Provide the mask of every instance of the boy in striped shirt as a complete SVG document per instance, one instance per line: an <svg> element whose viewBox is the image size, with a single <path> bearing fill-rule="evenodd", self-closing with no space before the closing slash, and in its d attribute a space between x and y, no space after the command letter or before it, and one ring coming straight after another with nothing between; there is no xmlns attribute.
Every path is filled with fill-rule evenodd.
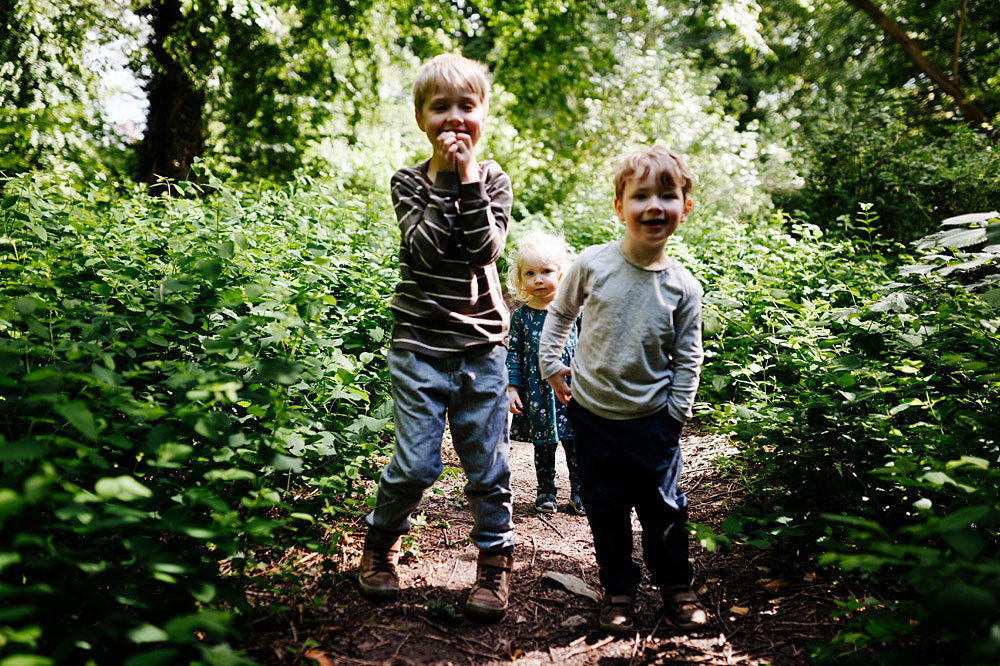
<svg viewBox="0 0 1000 666"><path fill-rule="evenodd" d="M368 529L359 575L359 587L364 597L391 602L399 597L399 582L396 570L401 536L410 528L410 516L426 490L442 473L441 446L446 416L453 442L469 482L464 488L475 518L471 538L479 550L476 580L465 603L468 615L487 621L499 620L507 609L514 543L510 481L505 357L509 322L495 262L504 249L512 200L510 179L494 161L476 161L474 148L481 134L487 111L489 83L485 66L457 55L441 55L428 62L419 70L413 90L416 122L432 144L432 157L420 164L398 170L391 180L391 194L400 231L400 277L391 306L395 320L389 354L396 437L395 453L382 472L374 509L366 518Z"/></svg>

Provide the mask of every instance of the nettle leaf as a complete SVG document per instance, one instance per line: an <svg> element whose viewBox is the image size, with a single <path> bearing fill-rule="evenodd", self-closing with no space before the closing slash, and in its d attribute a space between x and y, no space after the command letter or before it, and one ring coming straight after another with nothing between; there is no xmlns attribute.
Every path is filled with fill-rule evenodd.
<svg viewBox="0 0 1000 666"><path fill-rule="evenodd" d="M15 491L8 488L0 488L0 525L6 517L16 514L20 510L23 505L23 498Z"/></svg>
<svg viewBox="0 0 1000 666"><path fill-rule="evenodd" d="M19 460L41 458L45 453L45 445L40 441L29 438L3 444L0 448L0 462L9 462Z"/></svg>
<svg viewBox="0 0 1000 666"><path fill-rule="evenodd" d="M289 456L276 452L273 457L271 464L278 471L291 471L297 473L303 472L303 460L300 458Z"/></svg>
<svg viewBox="0 0 1000 666"><path fill-rule="evenodd" d="M939 533L949 532L969 527L972 524L981 520L992 512L992 508L990 505L979 505L975 506L967 507L954 512L938 521L933 526L933 531Z"/></svg>
<svg viewBox="0 0 1000 666"><path fill-rule="evenodd" d="M15 302L15 307L19 314L24 315L31 315L37 308L37 303L33 296L19 296Z"/></svg>
<svg viewBox="0 0 1000 666"><path fill-rule="evenodd" d="M147 623L135 628L128 632L128 636L131 641L139 644L144 643L163 642L169 640L169 634L161 628Z"/></svg>
<svg viewBox="0 0 1000 666"><path fill-rule="evenodd" d="M129 476L101 478L95 485L95 491L102 499L116 499L127 502L139 499L152 497L153 493L150 489L140 483L134 478Z"/></svg>
<svg viewBox="0 0 1000 666"><path fill-rule="evenodd" d="M48 234L45 228L30 221L26 219L23 221L24 225L43 241L46 242L48 241Z"/></svg>
<svg viewBox="0 0 1000 666"><path fill-rule="evenodd" d="M1000 221L996 221L988 225L986 230L988 242L991 245L1000 245Z"/></svg>
<svg viewBox="0 0 1000 666"><path fill-rule="evenodd" d="M92 441L96 441L98 437L98 426L92 413L84 403L80 401L74 401L67 403L59 404L54 407L55 411L65 418L68 423L86 437Z"/></svg>
<svg viewBox="0 0 1000 666"><path fill-rule="evenodd" d="M884 534L885 532L881 525L874 521L853 516L829 514L821 514L821 518L825 520L871 531Z"/></svg>
<svg viewBox="0 0 1000 666"><path fill-rule="evenodd" d="M952 478L943 472L932 471L925 474L920 478L921 481L925 481L940 486L949 485L953 485L969 493L975 492L976 488L957 482Z"/></svg>
<svg viewBox="0 0 1000 666"><path fill-rule="evenodd" d="M259 363L260 372L263 377L283 385L290 385L296 382L303 370L300 364L279 359L262 359Z"/></svg>
<svg viewBox="0 0 1000 666"><path fill-rule="evenodd" d="M200 275L210 281L214 281L218 279L222 273L223 269L223 265L220 261L212 259L213 260L204 260L200 261L196 264L195 269Z"/></svg>
<svg viewBox="0 0 1000 666"><path fill-rule="evenodd" d="M986 541L982 536L968 529L957 531L943 532L942 537L948 545L968 560L972 560L978 556L986 546Z"/></svg>
<svg viewBox="0 0 1000 666"><path fill-rule="evenodd" d="M971 213L947 218L941 222L941 226L969 225L968 224L984 222L996 218L1000 217L1000 213L996 211L991 212Z"/></svg>
<svg viewBox="0 0 1000 666"><path fill-rule="evenodd" d="M946 464L946 468L950 470L967 466L972 466L981 469L989 469L990 465L989 461L985 459L973 456L963 456L957 460L950 461Z"/></svg>

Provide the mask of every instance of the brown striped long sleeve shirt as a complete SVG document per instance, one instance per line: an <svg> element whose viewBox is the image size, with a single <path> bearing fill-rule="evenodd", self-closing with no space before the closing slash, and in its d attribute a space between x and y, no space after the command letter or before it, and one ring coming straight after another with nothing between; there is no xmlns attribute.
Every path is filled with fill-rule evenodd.
<svg viewBox="0 0 1000 666"><path fill-rule="evenodd" d="M484 345L507 344L508 316L495 263L504 249L513 197L509 178L495 161L479 162L480 182L460 184L456 172L439 172L432 184L427 177L428 162L398 170L391 179L391 194L401 236L399 259L400 277L391 306L394 315L393 346L437 357L454 356Z"/></svg>

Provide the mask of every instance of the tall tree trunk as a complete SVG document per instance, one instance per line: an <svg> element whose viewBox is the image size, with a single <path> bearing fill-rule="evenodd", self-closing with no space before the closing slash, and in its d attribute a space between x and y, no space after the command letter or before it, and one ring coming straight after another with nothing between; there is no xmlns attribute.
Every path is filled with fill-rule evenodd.
<svg viewBox="0 0 1000 666"><path fill-rule="evenodd" d="M929 61L917 45L897 22L885 14L869 0L845 0L850 4L864 11L879 28L900 46L909 59L942 91L954 99L961 113L974 128L988 135L994 142L1000 139L1000 135L990 127L989 120L975 104L967 99L967 95L956 81L951 80Z"/></svg>
<svg viewBox="0 0 1000 666"><path fill-rule="evenodd" d="M139 150L136 179L140 183L155 184L160 176L176 180L190 179L190 169L194 159L204 152L203 113L204 93L196 87L190 73L171 54L167 47L171 37L179 30L187 32L179 0L159 0L150 4L152 34L150 48L154 61L154 73L147 87L149 107L146 132ZM191 41L197 37L185 34L172 42L183 44L185 49L195 49Z"/></svg>

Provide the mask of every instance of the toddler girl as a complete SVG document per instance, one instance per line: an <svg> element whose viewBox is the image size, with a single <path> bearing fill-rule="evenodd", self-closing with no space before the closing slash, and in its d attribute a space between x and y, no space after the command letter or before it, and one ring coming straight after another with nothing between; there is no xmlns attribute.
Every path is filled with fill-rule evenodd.
<svg viewBox="0 0 1000 666"><path fill-rule="evenodd" d="M507 362L510 411L514 414L509 438L533 443L537 486L536 512L549 513L556 511L555 458L557 443L562 442L569 472L571 501L569 511L583 515L584 508L579 495L579 482L572 429L566 415L566 406L557 400L552 389L540 374L538 363L538 344L548 306L552 302L568 261L567 249L563 239L541 231L530 231L523 236L508 272L508 286L516 299L522 303L511 315ZM576 347L580 323L579 318L570 334L562 354L563 362L569 365Z"/></svg>

